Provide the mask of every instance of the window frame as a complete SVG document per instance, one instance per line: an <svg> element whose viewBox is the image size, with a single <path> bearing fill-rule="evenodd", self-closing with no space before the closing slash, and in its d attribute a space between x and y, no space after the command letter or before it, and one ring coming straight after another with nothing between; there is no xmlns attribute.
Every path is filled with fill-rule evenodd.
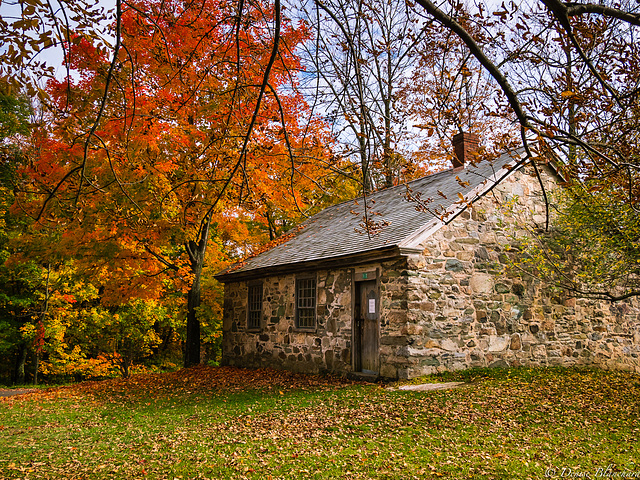
<svg viewBox="0 0 640 480"><path fill-rule="evenodd" d="M316 331L317 327L317 298L318 292L316 275L302 275L295 278L295 293L294 297L295 301L295 326L296 330L307 331ZM311 314L310 316L305 316L305 318L311 318L311 321L305 321L305 325L301 325L300 319L303 312L307 312ZM313 288L313 292L312 296L305 296L301 298L301 294L302 290L309 290ZM311 300L313 305L311 306L301 306L300 304L302 299ZM312 282L311 285L304 285L308 282Z"/></svg>
<svg viewBox="0 0 640 480"><path fill-rule="evenodd" d="M248 331L259 331L262 329L263 319L263 310L264 292L263 283L259 281L247 283L247 310L246 325ZM252 293L256 293L257 288L259 293L259 301L256 302L252 297ZM257 314L257 324L252 323L253 319L251 314ZM255 307L259 304L259 309L251 307Z"/></svg>

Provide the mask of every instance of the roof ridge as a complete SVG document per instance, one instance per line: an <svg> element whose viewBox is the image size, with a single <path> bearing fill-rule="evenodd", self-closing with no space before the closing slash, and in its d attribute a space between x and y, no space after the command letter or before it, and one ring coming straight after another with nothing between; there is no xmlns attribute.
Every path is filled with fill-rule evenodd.
<svg viewBox="0 0 640 480"><path fill-rule="evenodd" d="M506 156L508 156L513 159L512 155L523 149L521 146L504 152L494 158L490 159L484 158L477 162L465 165L462 169L451 168L433 173L414 179L413 180L377 190L367 195L363 195L342 201L338 203L329 206L313 215L307 218L312 218L319 213L347 203L370 197L404 187L406 188L409 185L421 182L428 178L433 178L448 173L466 173L478 175L478 172L472 170L467 166L477 167L483 163L488 163L492 165L494 162ZM494 170L494 173L498 170Z"/></svg>
<svg viewBox="0 0 640 480"><path fill-rule="evenodd" d="M361 195L350 199L347 199L329 206L310 216L303 223L319 214L338 207L342 205L362 199L368 198L397 189L401 187L405 187L410 184L420 182L427 178L431 178L448 172L452 172L456 169L450 168L450 169L439 171L417 178L408 182L404 182L393 186L380 189L365 195Z"/></svg>

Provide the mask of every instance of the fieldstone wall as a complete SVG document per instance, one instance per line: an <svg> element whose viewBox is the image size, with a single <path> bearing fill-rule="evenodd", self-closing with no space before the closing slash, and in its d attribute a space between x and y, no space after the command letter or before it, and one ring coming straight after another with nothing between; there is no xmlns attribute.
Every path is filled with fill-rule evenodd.
<svg viewBox="0 0 640 480"><path fill-rule="evenodd" d="M534 280L509 273L509 247L524 230L518 228L518 218L527 215L528 219L544 223L545 213L536 178L524 168L512 176L422 243L423 253L384 262L317 272L317 327L313 332L296 330L294 315L295 274L263 278L263 319L260 331L247 330L247 283L237 282L225 285L223 360L226 364L250 367L272 367L312 373L323 372L346 374L352 371L352 279L354 273L377 270L380 299L380 376L387 378L409 378L442 371L478 367L556 365L589 365L640 372L640 306L637 300L616 303L582 300L552 294ZM546 176L547 187L552 187L552 176Z"/></svg>
<svg viewBox="0 0 640 480"><path fill-rule="evenodd" d="M223 323L223 362L228 365L283 368L294 371L314 373L325 371L332 372L342 372L349 368L351 361L351 294L350 290L351 276L348 269L317 272L317 328L314 332L295 329L295 310L294 305L295 275L267 277L263 279L263 316L261 328L253 331L247 330L247 282L237 282L226 284Z"/></svg>
<svg viewBox="0 0 640 480"><path fill-rule="evenodd" d="M400 343L405 346L407 338L397 336L407 322L407 291L406 258L402 257L395 260L340 269L317 271L317 328L313 331L295 329L295 311L294 307L295 275L274 276L262 279L263 289L263 320L260 330L248 330L247 325L247 302L248 284L244 282L226 283L223 323L223 364L256 368L261 367L283 368L288 370L311 373L325 372L339 374L346 374L352 371L352 276L360 272L384 272L378 279L379 289L384 292L380 302L381 333L380 360L383 372L389 371L392 377L399 367L407 367L407 359L401 356L394 357L400 364L390 369L387 365L390 354L395 353Z"/></svg>
<svg viewBox="0 0 640 480"><path fill-rule="evenodd" d="M397 359L398 370L385 372L390 376L406 378L443 371L476 367L535 365L596 365L602 368L621 369L640 372L640 306L636 300L616 303L578 299L553 294L533 279L509 273L509 246L520 233L513 220L528 215L540 224L544 222L544 208L536 178L525 169L511 177L445 227L423 242L423 253L409 258L407 303L406 347L396 354L406 358L407 365L403 369ZM514 212L508 207L512 204L521 206Z"/></svg>

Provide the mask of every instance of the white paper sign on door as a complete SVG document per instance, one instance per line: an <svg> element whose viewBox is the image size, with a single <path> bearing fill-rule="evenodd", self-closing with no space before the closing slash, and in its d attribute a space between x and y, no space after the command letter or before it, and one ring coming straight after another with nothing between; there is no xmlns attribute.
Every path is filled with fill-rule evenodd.
<svg viewBox="0 0 640 480"><path fill-rule="evenodd" d="M368 313L375 314L376 310L376 300L374 299L369 299L369 302Z"/></svg>

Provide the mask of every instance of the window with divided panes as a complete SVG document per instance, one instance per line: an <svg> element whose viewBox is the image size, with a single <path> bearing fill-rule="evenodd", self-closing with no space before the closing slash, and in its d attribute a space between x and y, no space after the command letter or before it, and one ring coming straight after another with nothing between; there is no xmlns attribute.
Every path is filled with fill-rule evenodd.
<svg viewBox="0 0 640 480"><path fill-rule="evenodd" d="M262 284L254 284L248 286L248 303L247 326L248 329L259 329L261 325L262 309L262 304L263 288Z"/></svg>
<svg viewBox="0 0 640 480"><path fill-rule="evenodd" d="M315 328L316 318L316 278L298 278L296 281L296 328Z"/></svg>

